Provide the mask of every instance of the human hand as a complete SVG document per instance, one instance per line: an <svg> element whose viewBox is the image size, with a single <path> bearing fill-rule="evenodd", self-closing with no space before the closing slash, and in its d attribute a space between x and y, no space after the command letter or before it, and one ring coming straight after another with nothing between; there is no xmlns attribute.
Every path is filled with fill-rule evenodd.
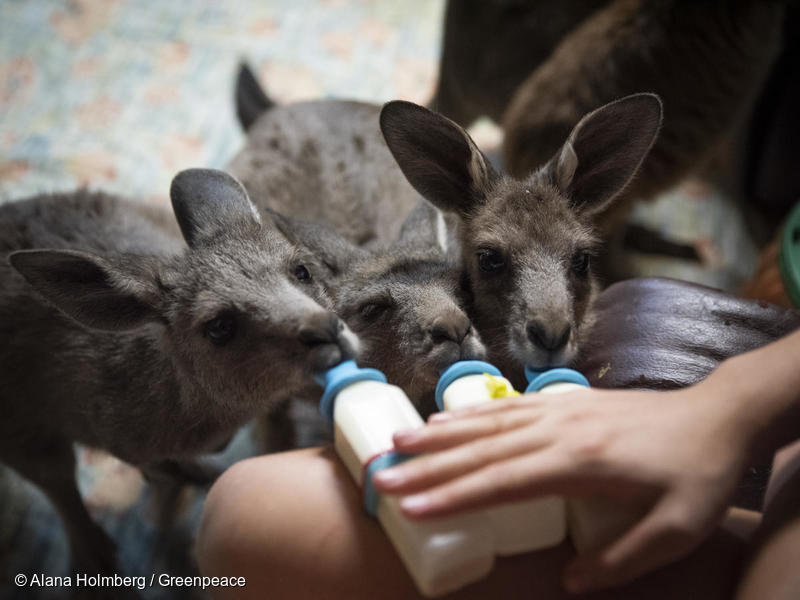
<svg viewBox="0 0 800 600"><path fill-rule="evenodd" d="M713 529L723 513L742 474L754 433L736 416L735 403L728 390L709 379L700 385L674 392L619 392L592 390L553 395L543 394L529 395L433 416L425 428L396 434L394 441L397 451L430 454L376 474L375 483L380 492L409 495L401 500L402 510L411 518L433 517L553 493L566 496L603 495L624 503L645 507L645 516L623 535L603 549L573 559L563 575L567 589L577 592L620 584L687 554Z"/></svg>

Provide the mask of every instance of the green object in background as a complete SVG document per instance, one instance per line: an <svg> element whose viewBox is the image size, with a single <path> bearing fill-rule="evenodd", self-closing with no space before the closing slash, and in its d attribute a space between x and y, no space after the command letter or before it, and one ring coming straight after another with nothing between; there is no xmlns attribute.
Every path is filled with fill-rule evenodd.
<svg viewBox="0 0 800 600"><path fill-rule="evenodd" d="M780 252L780 264L781 274L787 294L795 307L800 308L800 202L798 202L790 214L783 231Z"/></svg>

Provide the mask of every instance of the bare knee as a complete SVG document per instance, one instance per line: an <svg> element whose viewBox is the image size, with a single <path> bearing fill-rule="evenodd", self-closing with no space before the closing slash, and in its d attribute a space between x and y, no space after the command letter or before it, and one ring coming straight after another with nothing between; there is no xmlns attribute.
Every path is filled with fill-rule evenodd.
<svg viewBox="0 0 800 600"><path fill-rule="evenodd" d="M259 457L237 463L223 473L212 487L206 499L196 546L198 564L203 574L214 577L246 577L245 590L218 588L212 591L215 598L249 597L253 590L274 579L272 571L277 562L275 554L282 534L282 519L275 511L277 502L271 501L270 491L285 485L280 476L280 459L269 457Z"/></svg>
<svg viewBox="0 0 800 600"><path fill-rule="evenodd" d="M247 495L244 479L250 469L246 461L234 465L222 474L212 487L206 499L196 546L197 559L203 572L212 575L219 575L229 567L231 553L235 553L238 546L239 525L240 517L236 504L239 499Z"/></svg>
<svg viewBox="0 0 800 600"><path fill-rule="evenodd" d="M212 488L207 499L197 545L198 562L202 573L209 576L246 577L246 589L228 590L220 588L211 591L216 598L311 598L328 597L357 598L365 586L364 573L372 573L383 582L390 579L402 595L397 598L409 598L410 584L397 558L375 522L364 513L359 492L330 448L319 448L263 456L238 463L224 473Z"/></svg>
<svg viewBox="0 0 800 600"><path fill-rule="evenodd" d="M800 554L800 444L795 444L779 455L770 485L767 504L762 523L753 541L753 548L738 589L737 600L752 600L767 598L779 600L795 598L800 587L800 573L797 569L797 558Z"/></svg>
<svg viewBox="0 0 800 600"><path fill-rule="evenodd" d="M762 539L746 569L737 594L737 600L759 600L763 598L778 600L788 600L797 598L797 592L800 588L800 573L797 569L797 558L800 554L800 515L785 522L768 536Z"/></svg>

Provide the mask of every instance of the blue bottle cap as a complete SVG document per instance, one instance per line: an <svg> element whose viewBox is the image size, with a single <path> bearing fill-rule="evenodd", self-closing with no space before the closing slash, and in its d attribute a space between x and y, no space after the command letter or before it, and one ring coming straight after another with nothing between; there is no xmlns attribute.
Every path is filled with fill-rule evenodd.
<svg viewBox="0 0 800 600"><path fill-rule="evenodd" d="M543 371L543 372L525 367L525 372L530 382L525 391L526 393L537 392L548 385L556 383L571 383L587 387L590 387L588 380L580 372L567 368L555 368Z"/></svg>
<svg viewBox="0 0 800 600"><path fill-rule="evenodd" d="M487 373L494 376L502 376L501 372L494 366L487 362L475 360L460 361L453 364L441 375L436 387L435 396L436 405L440 411L444 410L443 395L448 386L457 379L464 376Z"/></svg>
<svg viewBox="0 0 800 600"><path fill-rule="evenodd" d="M550 369L546 367L544 368L534 368L526 364L524 371L526 379L529 382L533 381L537 377Z"/></svg>
<svg viewBox="0 0 800 600"><path fill-rule="evenodd" d="M320 401L320 412L325 419L332 423L335 399L338 393L344 388L359 381L372 380L386 383L387 379L383 373L375 369L359 368L353 360L347 360L330 369L323 374L315 377L316 381L326 388Z"/></svg>
<svg viewBox="0 0 800 600"><path fill-rule="evenodd" d="M402 463L415 456L411 454L401 453L394 451L390 451L377 457L368 464L364 474L363 488L364 490L364 503L367 513L373 517L377 517L377 511L380 495L375 488L373 482L374 475L379 471Z"/></svg>

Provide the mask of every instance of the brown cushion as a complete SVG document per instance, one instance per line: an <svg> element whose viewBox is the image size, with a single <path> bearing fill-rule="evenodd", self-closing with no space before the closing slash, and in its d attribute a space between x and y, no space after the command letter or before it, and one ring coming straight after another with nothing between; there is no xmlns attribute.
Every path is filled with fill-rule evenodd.
<svg viewBox="0 0 800 600"><path fill-rule="evenodd" d="M673 389L690 385L702 380L726 358L760 347L779 338L800 327L800 312L759 301L743 299L709 287L665 278L643 278L623 281L612 285L600 294L596 303L597 321L576 368L586 375L592 386L604 388Z"/></svg>

